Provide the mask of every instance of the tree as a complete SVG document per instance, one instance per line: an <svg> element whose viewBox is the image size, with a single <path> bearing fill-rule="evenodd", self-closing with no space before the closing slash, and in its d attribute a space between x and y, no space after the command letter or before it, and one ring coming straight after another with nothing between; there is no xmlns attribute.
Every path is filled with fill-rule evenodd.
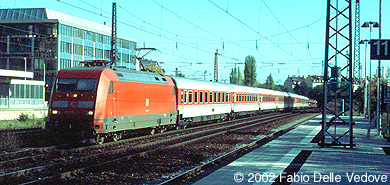
<svg viewBox="0 0 390 185"><path fill-rule="evenodd" d="M267 78L265 84L265 88L270 89L274 89L275 83L274 85L274 81L272 77L272 74L270 74Z"/></svg>
<svg viewBox="0 0 390 185"><path fill-rule="evenodd" d="M230 74L230 84L238 84L238 83L237 68L232 68L232 70Z"/></svg>
<svg viewBox="0 0 390 185"><path fill-rule="evenodd" d="M244 84L247 86L253 87L255 85L256 79L256 61L254 57L250 55L249 55L245 57L245 61L244 78Z"/></svg>
<svg viewBox="0 0 390 185"><path fill-rule="evenodd" d="M307 84L303 81L300 83L295 85L294 89L293 90L294 93L297 94L304 96L307 96L307 93L308 89Z"/></svg>
<svg viewBox="0 0 390 185"><path fill-rule="evenodd" d="M243 81L242 72L241 74L240 69L238 66L237 72L237 76L238 82L237 80L237 85L241 85L242 83L241 82Z"/></svg>
<svg viewBox="0 0 390 185"><path fill-rule="evenodd" d="M240 69L239 67L237 68L232 68L232 70L230 74L230 84L234 84L239 85L243 84L241 82L243 81L241 71L240 73Z"/></svg>

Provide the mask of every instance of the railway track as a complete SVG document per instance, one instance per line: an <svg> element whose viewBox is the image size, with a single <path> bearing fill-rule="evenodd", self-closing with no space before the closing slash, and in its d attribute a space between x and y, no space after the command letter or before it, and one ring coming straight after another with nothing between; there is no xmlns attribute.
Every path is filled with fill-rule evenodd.
<svg viewBox="0 0 390 185"><path fill-rule="evenodd" d="M30 127L23 127L7 128L0 128L0 134L10 133L17 134L22 134L31 133L40 132L44 130L45 129L41 126L32 126Z"/></svg>
<svg viewBox="0 0 390 185"><path fill-rule="evenodd" d="M264 124L270 122L293 116L293 113L286 113L282 114L270 114L230 121L222 123L217 123L200 126L184 130L178 130L150 136L144 136L125 140L115 143L109 143L101 145L76 148L66 149L61 149L56 147L48 148L38 151L33 151L21 152L13 156L9 155L0 156L1 161L0 164L0 181L2 184L7 183L15 184L26 183L45 183L54 182L60 179L65 179L92 169L100 168L112 164L117 164L137 156L143 155L147 155L158 150L165 150L198 142L230 132L237 132Z"/></svg>

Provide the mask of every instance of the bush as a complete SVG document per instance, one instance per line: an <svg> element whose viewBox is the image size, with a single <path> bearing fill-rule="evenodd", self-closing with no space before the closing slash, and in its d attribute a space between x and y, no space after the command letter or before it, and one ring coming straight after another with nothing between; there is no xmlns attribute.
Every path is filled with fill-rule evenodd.
<svg viewBox="0 0 390 185"><path fill-rule="evenodd" d="M27 122L25 121L29 120L29 115L25 113L21 113L17 119L19 122Z"/></svg>

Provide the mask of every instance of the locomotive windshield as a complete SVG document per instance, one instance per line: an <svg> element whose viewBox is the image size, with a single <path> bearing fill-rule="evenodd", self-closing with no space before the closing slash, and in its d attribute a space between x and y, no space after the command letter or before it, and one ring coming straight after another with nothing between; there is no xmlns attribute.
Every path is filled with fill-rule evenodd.
<svg viewBox="0 0 390 185"><path fill-rule="evenodd" d="M56 87L56 92L93 92L96 88L96 79L84 78L60 78L57 80Z"/></svg>

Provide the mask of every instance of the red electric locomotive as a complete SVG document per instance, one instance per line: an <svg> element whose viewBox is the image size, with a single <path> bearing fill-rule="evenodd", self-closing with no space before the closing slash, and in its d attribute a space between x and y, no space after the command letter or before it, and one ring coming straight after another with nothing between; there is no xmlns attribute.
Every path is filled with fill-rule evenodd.
<svg viewBox="0 0 390 185"><path fill-rule="evenodd" d="M59 70L49 103L49 111L47 124L47 129L55 132L54 134L78 140L94 139L98 143L103 143L105 138L111 138L115 141L121 138L125 132L137 129L147 129L152 133L158 130L163 130L170 126L175 125L177 113L176 108L176 92L174 83L170 77L160 75L155 73L117 68L111 68L108 61L85 61L84 66Z"/></svg>

